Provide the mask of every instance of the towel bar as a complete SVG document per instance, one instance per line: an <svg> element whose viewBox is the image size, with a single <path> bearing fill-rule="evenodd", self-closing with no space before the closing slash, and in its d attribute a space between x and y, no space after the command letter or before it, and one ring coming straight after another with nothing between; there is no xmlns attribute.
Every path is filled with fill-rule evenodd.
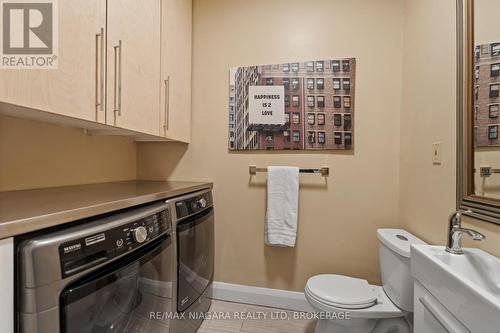
<svg viewBox="0 0 500 333"><path fill-rule="evenodd" d="M322 167L320 168L300 168L299 171L300 173L319 174L324 177L328 177L329 175L329 167ZM249 166L249 174L254 175L258 172L267 172L267 168L259 168L255 166Z"/></svg>

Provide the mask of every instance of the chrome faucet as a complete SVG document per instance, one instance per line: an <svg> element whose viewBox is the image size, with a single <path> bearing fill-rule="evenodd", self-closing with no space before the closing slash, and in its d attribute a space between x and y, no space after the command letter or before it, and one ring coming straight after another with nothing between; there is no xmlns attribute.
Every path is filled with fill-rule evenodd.
<svg viewBox="0 0 500 333"><path fill-rule="evenodd" d="M463 232L470 236L474 240L479 241L485 239L486 236L474 230L461 227L461 218L463 213L473 213L469 210L464 212L460 211L456 211L451 214L449 218L448 237L447 242L446 251L453 254L464 254L461 245L461 239Z"/></svg>

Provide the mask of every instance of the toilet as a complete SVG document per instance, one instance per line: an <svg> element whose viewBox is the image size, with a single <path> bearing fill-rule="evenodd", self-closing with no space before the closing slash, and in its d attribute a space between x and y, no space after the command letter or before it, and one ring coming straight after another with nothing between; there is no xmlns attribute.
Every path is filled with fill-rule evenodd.
<svg viewBox="0 0 500 333"><path fill-rule="evenodd" d="M410 333L411 331L408 321L413 311L413 280L410 268L410 248L412 244L426 244L424 242L403 229L379 229L376 234L379 241L379 261L381 274L382 286L370 285L366 280L335 274L322 274L311 277L307 282L305 289L305 297L320 318L316 324L315 333Z"/></svg>

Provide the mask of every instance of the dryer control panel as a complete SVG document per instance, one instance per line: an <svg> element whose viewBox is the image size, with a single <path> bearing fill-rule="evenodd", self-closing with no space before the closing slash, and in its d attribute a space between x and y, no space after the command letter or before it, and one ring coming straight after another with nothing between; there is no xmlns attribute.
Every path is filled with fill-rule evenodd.
<svg viewBox="0 0 500 333"><path fill-rule="evenodd" d="M187 217L197 213L206 209L213 206L213 201L211 191L176 201L175 204L176 211L176 215L177 221Z"/></svg>

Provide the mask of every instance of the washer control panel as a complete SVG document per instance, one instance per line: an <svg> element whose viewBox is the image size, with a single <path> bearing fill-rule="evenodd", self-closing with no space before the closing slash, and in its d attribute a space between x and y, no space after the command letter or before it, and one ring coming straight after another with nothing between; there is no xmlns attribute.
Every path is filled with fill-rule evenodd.
<svg viewBox="0 0 500 333"><path fill-rule="evenodd" d="M62 276L67 277L107 261L113 258L133 250L138 247L169 231L171 226L171 219L170 212L167 208L156 213L95 234L88 235L64 243L59 246L59 251Z"/></svg>

